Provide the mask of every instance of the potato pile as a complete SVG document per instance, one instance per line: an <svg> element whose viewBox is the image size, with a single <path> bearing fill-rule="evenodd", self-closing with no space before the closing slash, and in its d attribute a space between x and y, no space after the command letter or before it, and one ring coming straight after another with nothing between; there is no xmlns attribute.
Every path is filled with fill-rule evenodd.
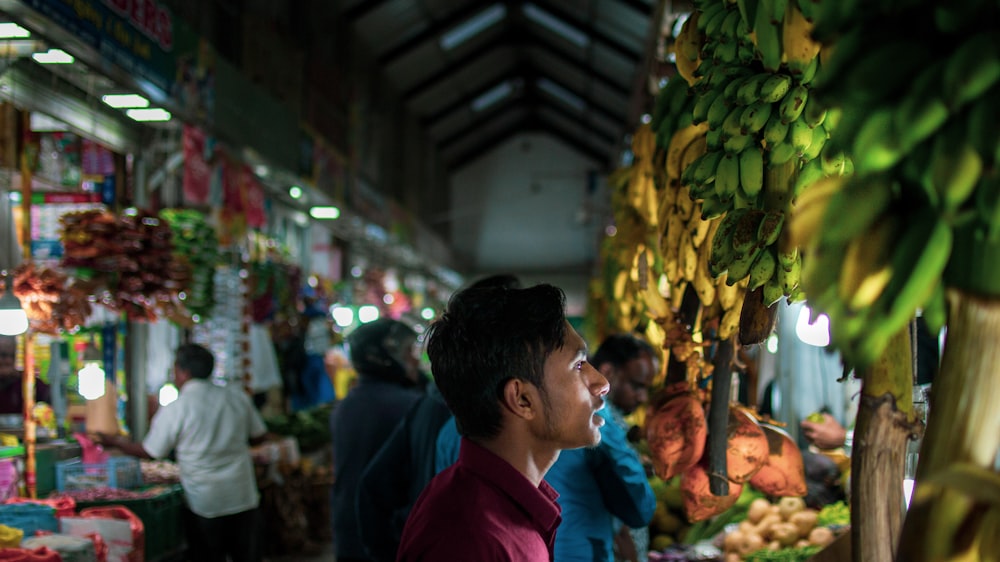
<svg viewBox="0 0 1000 562"><path fill-rule="evenodd" d="M834 540L834 534L829 527L817 526L818 511L807 508L801 497L783 497L773 504L765 498L754 499L749 506L746 519L740 523L736 529L726 534L723 540L723 549L725 553L725 562L740 562L750 554L761 549L777 550L809 546L826 546Z"/></svg>

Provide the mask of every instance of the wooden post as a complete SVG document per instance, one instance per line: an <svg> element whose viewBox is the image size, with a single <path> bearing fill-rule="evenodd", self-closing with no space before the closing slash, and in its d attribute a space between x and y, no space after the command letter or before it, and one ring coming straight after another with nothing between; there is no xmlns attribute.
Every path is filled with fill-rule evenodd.
<svg viewBox="0 0 1000 562"><path fill-rule="evenodd" d="M32 498L36 497L36 426L33 415L35 403L35 379L34 338L30 329L24 334L24 361L22 393L24 408L24 441L26 453L25 472L25 480L27 495ZM30 130L30 112L24 110L21 114L21 148L19 158L19 164L21 176L21 195L22 229L21 236L23 260L28 261L31 256L31 229L32 169L28 157L28 146Z"/></svg>

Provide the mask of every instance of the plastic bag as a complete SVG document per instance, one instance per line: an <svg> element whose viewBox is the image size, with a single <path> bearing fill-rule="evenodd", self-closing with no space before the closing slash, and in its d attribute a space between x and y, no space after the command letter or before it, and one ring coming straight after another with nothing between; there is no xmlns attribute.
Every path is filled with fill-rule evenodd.
<svg viewBox="0 0 1000 562"><path fill-rule="evenodd" d="M87 435L78 432L73 435L83 449L81 455L83 464L103 464L107 462L109 457L108 453L104 450L102 446L93 442Z"/></svg>

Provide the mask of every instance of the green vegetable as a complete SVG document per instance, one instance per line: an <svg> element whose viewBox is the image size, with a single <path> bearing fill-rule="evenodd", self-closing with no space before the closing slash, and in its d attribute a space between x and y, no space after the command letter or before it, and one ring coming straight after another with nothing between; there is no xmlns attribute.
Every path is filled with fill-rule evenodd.
<svg viewBox="0 0 1000 562"><path fill-rule="evenodd" d="M849 525L851 521L849 506L843 501L839 501L824 506L819 512L817 516L817 526L844 525Z"/></svg>
<svg viewBox="0 0 1000 562"><path fill-rule="evenodd" d="M764 549L756 551L747 555L743 562L804 562L817 553L823 548L819 546L805 546L807 547L789 548L778 550L772 550Z"/></svg>

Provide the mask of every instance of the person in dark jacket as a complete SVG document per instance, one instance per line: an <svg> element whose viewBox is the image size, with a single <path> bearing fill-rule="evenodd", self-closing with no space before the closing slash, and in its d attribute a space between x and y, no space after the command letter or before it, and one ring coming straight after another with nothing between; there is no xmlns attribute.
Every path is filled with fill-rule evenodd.
<svg viewBox="0 0 1000 562"><path fill-rule="evenodd" d="M350 361L358 374L358 383L333 410L330 420L333 451L334 483L332 489L331 509L335 555L338 562L371 561L361 541L356 510L358 489L363 470L386 441L397 424L422 395L424 375L420 371L415 349L417 335L410 327L396 320L381 319L359 327L346 338Z"/></svg>
<svg viewBox="0 0 1000 562"><path fill-rule="evenodd" d="M435 445L439 429L452 415L435 384L430 384L425 395L413 406L363 472L358 495L358 521L362 540L370 557L377 562L394 562L403 528L411 508L427 484L435 474ZM468 288L495 287L520 288L521 284L516 276L509 274L498 274L483 278L471 284Z"/></svg>

